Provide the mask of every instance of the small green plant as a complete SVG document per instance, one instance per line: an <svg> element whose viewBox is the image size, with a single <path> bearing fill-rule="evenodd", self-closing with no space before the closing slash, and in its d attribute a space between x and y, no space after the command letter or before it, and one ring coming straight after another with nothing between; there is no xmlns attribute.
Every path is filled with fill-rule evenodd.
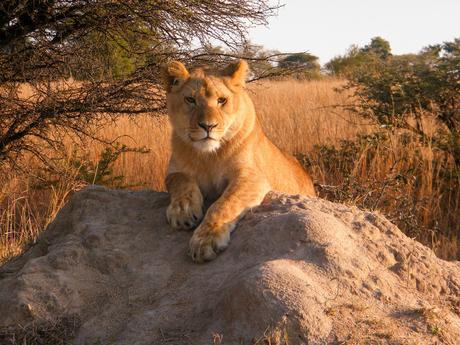
<svg viewBox="0 0 460 345"><path fill-rule="evenodd" d="M123 145L116 144L116 145L104 148L100 155L99 159L95 162L89 159L87 155L79 156L75 151L73 154L70 163L77 171L76 178L89 184L97 184L115 188L123 188L127 187L124 183L124 175L114 175L113 172L114 171L113 167L116 162L123 154L129 153L138 153L142 154L150 152L145 147L139 148L134 148Z"/></svg>

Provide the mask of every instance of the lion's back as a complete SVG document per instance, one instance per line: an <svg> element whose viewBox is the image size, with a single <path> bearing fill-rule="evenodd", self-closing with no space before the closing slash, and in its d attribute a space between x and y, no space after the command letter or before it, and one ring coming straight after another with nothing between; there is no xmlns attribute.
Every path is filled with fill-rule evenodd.
<svg viewBox="0 0 460 345"><path fill-rule="evenodd" d="M312 180L309 175L295 158L288 153L282 151L275 145L263 134L263 139L259 138L257 143L253 148L257 151L255 155L258 167L260 172L268 181L272 190L292 194L300 194L308 196L316 196Z"/></svg>

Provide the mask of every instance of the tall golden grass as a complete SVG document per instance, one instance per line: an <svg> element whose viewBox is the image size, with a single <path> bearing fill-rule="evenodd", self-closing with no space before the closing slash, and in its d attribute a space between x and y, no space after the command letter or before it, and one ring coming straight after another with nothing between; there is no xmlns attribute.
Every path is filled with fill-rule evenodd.
<svg viewBox="0 0 460 345"><path fill-rule="evenodd" d="M380 210L389 215L404 228L404 215L398 198L403 195L425 200L422 206L415 215L420 223L429 227L436 218L442 228L442 218L459 211L460 205L445 207L442 196L443 191L438 183L440 168L430 147L422 147L414 140L402 144L398 134L392 134L385 142L377 147L364 143L351 163L339 157L332 162L327 160L332 157L322 155L319 147L330 146L339 147L343 140L354 140L359 133L372 133L378 129L342 106L349 102L349 94L335 92L336 88L342 85L342 81L329 79L316 81L292 81L263 82L250 85L249 91L266 134L281 148L295 154L302 153L309 157L308 164L315 182L321 185L350 187L350 176L356 184L370 189L357 194L356 189L344 191L336 200ZM36 186L34 177L12 172L0 178L0 261L19 253L27 242L33 241L53 218L67 199L68 195L82 186L76 170L74 179L68 178L49 189L41 189ZM150 151L146 153L126 152L114 164L113 174L124 176L123 183L130 188L149 188L161 191L165 189L164 180L170 149L169 142L170 128L166 117L143 115L134 119L122 116L113 124L102 129L99 134L103 137L131 147L147 147ZM433 248L439 256L452 259L458 254L456 231L449 230L439 234L431 232L412 234ZM89 142L83 147L72 148L69 140L69 153L75 149L97 163L104 146L99 141ZM398 172L410 171L414 165L419 171L414 173L417 183L394 186ZM345 164L351 165L351 174L344 174ZM326 197L332 194L323 193ZM350 195L343 197L348 191Z"/></svg>

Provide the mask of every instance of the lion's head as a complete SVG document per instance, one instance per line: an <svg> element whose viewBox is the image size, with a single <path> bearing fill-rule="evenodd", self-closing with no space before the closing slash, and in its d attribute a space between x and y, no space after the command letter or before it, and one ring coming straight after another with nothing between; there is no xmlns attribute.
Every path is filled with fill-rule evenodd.
<svg viewBox="0 0 460 345"><path fill-rule="evenodd" d="M168 112L174 133L185 143L190 145L198 151L203 152L214 152L240 132L242 128L248 126L248 116L253 116L253 105L244 91L245 80L248 72L248 65L244 60L240 60L221 71L213 71L201 68L196 69L189 72L181 62L173 61L164 67L164 75L166 84Z"/></svg>

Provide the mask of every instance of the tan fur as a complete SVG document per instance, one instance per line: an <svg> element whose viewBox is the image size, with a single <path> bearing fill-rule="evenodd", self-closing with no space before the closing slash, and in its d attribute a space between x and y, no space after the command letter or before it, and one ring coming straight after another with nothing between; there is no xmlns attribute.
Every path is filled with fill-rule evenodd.
<svg viewBox="0 0 460 345"><path fill-rule="evenodd" d="M253 104L244 88L248 67L245 61L241 60L220 71L197 69L189 72L182 63L175 61L167 65L164 69L169 117L173 129L172 136L172 152L166 183L171 199L167 212L167 218L173 228L186 229L197 227L190 241L190 253L193 259L198 262L213 260L218 252L226 248L230 239L230 234L237 222L248 209L260 204L267 192L272 190L294 194L316 196L310 177L293 157L280 151L264 134L256 116ZM213 202L203 217L203 200Z"/></svg>

